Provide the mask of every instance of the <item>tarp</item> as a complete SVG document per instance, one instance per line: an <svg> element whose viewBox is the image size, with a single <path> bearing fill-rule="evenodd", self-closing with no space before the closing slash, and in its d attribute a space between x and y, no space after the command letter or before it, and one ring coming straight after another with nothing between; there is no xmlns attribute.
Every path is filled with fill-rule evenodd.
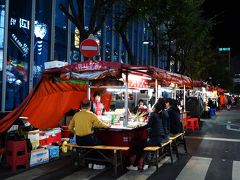
<svg viewBox="0 0 240 180"><path fill-rule="evenodd" d="M43 76L36 87L16 109L1 120L0 121L0 133L5 132L13 123L16 119L20 116L28 117L28 121L34 126L42 130L50 128L56 127L61 119L64 118L65 113L72 109L79 109L82 100L87 97L87 85L83 84L76 84L65 82L53 82L51 77ZM102 95L102 100L105 107L110 107L111 94L104 91ZM92 95L94 92L92 90Z"/></svg>
<svg viewBox="0 0 240 180"><path fill-rule="evenodd" d="M203 87L204 85L203 81L195 80L194 79L192 83L193 87Z"/></svg>
<svg viewBox="0 0 240 180"><path fill-rule="evenodd" d="M216 89L218 93L226 93L227 91L228 90L218 87Z"/></svg>
<svg viewBox="0 0 240 180"><path fill-rule="evenodd" d="M56 127L61 119L64 118L65 113L72 109L79 109L81 101L87 97L87 88L86 81L97 81L101 82L110 80L108 78L112 79L113 84L118 82L113 80L121 78L122 73L126 72L138 74L142 74L142 76L148 76L154 79L158 79L160 83L167 84L173 82L182 85L191 86L191 79L185 76L169 73L164 70L149 66L133 66L116 62L96 61L92 60L88 61L77 63L60 68L48 70L44 72L41 78L36 86L20 105L10 113L2 119L0 121L0 134L6 132L19 116L24 116L28 117L28 120L33 126L42 130L50 128ZM102 101L107 110L110 106L111 94L106 91L102 91ZM100 89L91 89L91 96L93 92Z"/></svg>

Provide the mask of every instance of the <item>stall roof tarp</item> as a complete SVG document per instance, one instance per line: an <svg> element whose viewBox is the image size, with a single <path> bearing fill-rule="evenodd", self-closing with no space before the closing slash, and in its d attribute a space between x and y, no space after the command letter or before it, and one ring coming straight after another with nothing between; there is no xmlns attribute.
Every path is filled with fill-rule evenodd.
<svg viewBox="0 0 240 180"><path fill-rule="evenodd" d="M202 81L197 80L193 80L192 85L193 83L193 87L203 87L204 86L204 82Z"/></svg>
<svg viewBox="0 0 240 180"><path fill-rule="evenodd" d="M70 78L74 78L75 73L79 73L79 79L82 73L83 74L87 72L92 72L103 71L106 73L103 73L95 79L101 79L107 76L113 76L117 78L121 78L121 73L130 72L128 73L138 74L144 76L148 76L154 79L160 80L159 81L159 83L163 85L169 86L171 83L178 84L178 86L183 87L184 85L188 88L192 88L192 82L190 78L186 76L174 73L172 73L162 69L150 66L134 65L125 64L117 62L100 61L88 60L90 61L86 61L78 63L74 63L65 67L46 71L45 73L47 74L56 73L62 73L62 77L63 76Z"/></svg>
<svg viewBox="0 0 240 180"><path fill-rule="evenodd" d="M64 117L65 113L72 109L78 109L82 100L87 97L87 85L83 83L80 84L61 81L54 81L56 77L63 80L70 79L91 80L102 79L108 77L120 78L122 72L138 73L142 73L154 79L158 79L161 83L169 84L173 81L182 85L191 86L191 79L185 76L167 72L167 71L157 68L149 66L134 66L117 62L95 61L91 60L77 63L60 68L48 70L43 73L42 77L36 86L20 105L10 113L2 119L0 121L0 134L6 132L19 116L24 116L28 117L28 121L35 127L42 129L52 128L57 126L60 120ZM111 94L107 92L103 92L102 100L106 108L110 106ZM91 91L92 94L95 91ZM93 72L92 74L88 72Z"/></svg>

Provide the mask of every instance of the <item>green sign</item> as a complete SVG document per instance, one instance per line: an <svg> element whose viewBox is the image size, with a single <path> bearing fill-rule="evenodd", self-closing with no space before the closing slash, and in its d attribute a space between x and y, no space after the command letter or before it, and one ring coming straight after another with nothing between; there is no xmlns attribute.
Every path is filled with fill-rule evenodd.
<svg viewBox="0 0 240 180"><path fill-rule="evenodd" d="M220 52L225 51L230 51L231 50L229 46L228 48L219 48L219 50Z"/></svg>

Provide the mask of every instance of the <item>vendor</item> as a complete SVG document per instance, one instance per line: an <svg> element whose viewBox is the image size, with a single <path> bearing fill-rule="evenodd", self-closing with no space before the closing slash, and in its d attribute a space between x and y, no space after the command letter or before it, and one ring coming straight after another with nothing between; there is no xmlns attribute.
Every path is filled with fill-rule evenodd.
<svg viewBox="0 0 240 180"><path fill-rule="evenodd" d="M138 105L134 108L134 114L146 112L148 111L148 109L146 105L144 105L144 101L145 100L141 99L138 101Z"/></svg>
<svg viewBox="0 0 240 180"><path fill-rule="evenodd" d="M95 92L94 95L94 99L91 106L91 111L97 115L97 116L100 115L104 115L102 114L106 111L105 110L103 103L101 101L101 97L99 92Z"/></svg>

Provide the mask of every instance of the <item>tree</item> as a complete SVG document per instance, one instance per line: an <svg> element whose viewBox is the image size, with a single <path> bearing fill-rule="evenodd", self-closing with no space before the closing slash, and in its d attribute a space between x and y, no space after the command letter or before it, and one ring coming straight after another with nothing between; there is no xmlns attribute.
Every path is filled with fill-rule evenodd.
<svg viewBox="0 0 240 180"><path fill-rule="evenodd" d="M131 64L136 64L136 58L133 53L126 34L128 28L129 22L139 20L145 20L148 24L148 30L151 35L152 46L150 46L153 56L153 64L157 64L158 52L161 52L161 54L167 56L167 70L169 70L171 59L177 65L179 61L181 65L177 70L177 72L189 75L198 78L205 70L203 67L199 73L199 69L208 57L212 54L208 51L211 39L209 34L212 26L213 25L211 20L206 20L202 17L201 10L202 0L140 0L128 0L124 1L110 0L97 0L93 1L93 6L88 24L84 23L84 0L68 0L69 7L65 7L63 4L60 4L60 8L71 22L79 29L80 35L80 42L85 39L91 34L95 34L103 27L106 17L112 10L113 5L119 6L119 13L115 12L114 23L115 30L119 33L128 54L128 62ZM89 28L84 28L87 24Z"/></svg>
<svg viewBox="0 0 240 180"><path fill-rule="evenodd" d="M163 51L167 54L167 68L169 71L170 65L170 60L174 59L177 65L179 60L181 66L177 71L177 72L189 75L194 71L198 71L195 68L193 69L199 60L199 57L204 54L207 55L205 52L210 44L210 32L212 25L212 20L206 20L202 17L201 10L202 0L194 0L196 1L188 0L181 0L183 1L175 0L162 0L160 8L162 13L161 18L164 19L162 23L165 29L162 33L160 41L163 43L161 47Z"/></svg>
<svg viewBox="0 0 240 180"><path fill-rule="evenodd" d="M132 20L137 20L141 15L141 13L144 7L145 1L146 0L130 0L128 1L124 1L118 4L120 9L118 14L116 14L114 21L114 25L116 32L118 32L122 40L127 52L128 56L128 60L130 64L136 64L137 62L135 57L134 56L128 40L127 37L126 32L127 34L127 28L129 24Z"/></svg>
<svg viewBox="0 0 240 180"><path fill-rule="evenodd" d="M213 84L211 85L217 86L219 85L224 88L230 90L233 86L233 80L230 73L229 68L228 62L227 58L219 54L215 53L215 54L211 60L208 60L213 62L209 63L208 70L208 77L212 77L211 83Z"/></svg>
<svg viewBox="0 0 240 180"><path fill-rule="evenodd" d="M114 3L117 0L97 0L93 1L93 8L91 12L90 20L89 20L88 24L85 24L85 15L84 0L68 0L68 7L65 7L61 2L59 6L60 9L71 22L76 26L79 31L80 38L80 42L81 42L86 39L87 39L90 34L96 34L103 27L105 20L106 16L112 11L112 7ZM86 25L89 28L85 28ZM67 10L70 9L70 11Z"/></svg>

